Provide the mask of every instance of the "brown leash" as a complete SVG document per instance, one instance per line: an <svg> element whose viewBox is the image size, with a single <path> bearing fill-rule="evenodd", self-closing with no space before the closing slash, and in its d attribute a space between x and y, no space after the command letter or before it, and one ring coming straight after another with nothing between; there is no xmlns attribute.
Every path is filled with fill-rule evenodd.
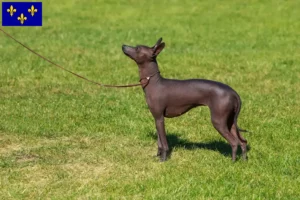
<svg viewBox="0 0 300 200"><path fill-rule="evenodd" d="M90 80L82 76L67 69L55 63L43 56L39 54L22 43L0 28L0 32L1 31L7 36L25 48L31 52L44 60L61 69L88 82L104 87L114 88L118 88L131 87L141 86L144 88L147 86L149 82L151 77L152 77L156 74L160 72L159 71L147 77L143 78L140 79L140 83L124 85L116 85L104 84Z"/></svg>

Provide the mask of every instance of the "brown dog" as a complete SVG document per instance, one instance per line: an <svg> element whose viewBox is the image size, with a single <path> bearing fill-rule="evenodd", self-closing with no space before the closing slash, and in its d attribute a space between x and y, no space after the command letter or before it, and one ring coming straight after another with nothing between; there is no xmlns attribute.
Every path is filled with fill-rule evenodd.
<svg viewBox="0 0 300 200"><path fill-rule="evenodd" d="M208 106L210 110L212 123L215 128L230 144L232 148L232 160L236 161L236 154L238 145L241 145L243 157L246 160L247 142L240 134L240 130L237 125L237 120L241 107L241 101L239 95L229 86L219 82L201 79L178 80L172 79L165 79L160 75L156 58L158 54L162 51L166 43L162 43L162 39L161 37L153 47L149 47L141 45L134 47L123 45L122 49L125 54L136 62L139 68L140 80L144 90L147 104L155 120L158 137L158 151L157 155L160 156L161 161L166 161L169 151L165 130L164 121L164 117L170 118L179 116L185 113L191 109L198 106Z"/></svg>

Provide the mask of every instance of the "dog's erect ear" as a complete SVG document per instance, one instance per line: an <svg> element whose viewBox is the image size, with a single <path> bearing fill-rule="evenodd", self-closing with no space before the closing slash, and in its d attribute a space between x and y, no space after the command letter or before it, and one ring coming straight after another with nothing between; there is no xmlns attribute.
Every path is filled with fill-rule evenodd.
<svg viewBox="0 0 300 200"><path fill-rule="evenodd" d="M156 57L164 48L165 47L165 43L163 43L165 42L161 43L157 46L154 47L153 53L153 57Z"/></svg>
<svg viewBox="0 0 300 200"><path fill-rule="evenodd" d="M157 47L157 46L161 44L162 40L162 38L159 38L155 45L154 44L153 49Z"/></svg>

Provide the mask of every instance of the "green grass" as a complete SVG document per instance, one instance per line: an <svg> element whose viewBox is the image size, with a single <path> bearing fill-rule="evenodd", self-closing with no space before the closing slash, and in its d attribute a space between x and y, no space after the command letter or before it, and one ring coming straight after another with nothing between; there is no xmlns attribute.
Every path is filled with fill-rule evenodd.
<svg viewBox="0 0 300 200"><path fill-rule="evenodd" d="M29 52L1 33L0 38L0 199L195 199L299 199L300 171L300 53L300 26L299 1L263 1L253 0L245 2L236 0L220 1L175 1L146 1L129 0L95 1L55 0L43 2L44 14L43 27L2 27L8 32L41 54L67 68L94 80L110 84L134 83L138 81L137 66L122 53L121 44L135 45L140 44L152 45L162 36L167 46L158 59L162 75L169 78L203 78L216 80L229 84L240 94L243 104L238 125L253 132L243 134L249 143L249 159L246 163L239 159L235 164L231 162L230 147L211 125L208 107L197 108L179 118L165 120L168 138L173 150L172 158L163 164L153 157L156 152L155 129L154 122L148 109L141 88L119 89L100 88L77 78L54 67Z"/></svg>

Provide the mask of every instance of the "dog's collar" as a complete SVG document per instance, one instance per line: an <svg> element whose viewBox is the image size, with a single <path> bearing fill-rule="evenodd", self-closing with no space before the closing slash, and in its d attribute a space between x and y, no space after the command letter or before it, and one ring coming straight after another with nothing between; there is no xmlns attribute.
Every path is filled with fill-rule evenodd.
<svg viewBox="0 0 300 200"><path fill-rule="evenodd" d="M158 71L154 73L149 76L142 78L141 78L139 82L140 82L143 88L144 88L149 84L150 80L150 78L159 73L161 72L159 71Z"/></svg>

